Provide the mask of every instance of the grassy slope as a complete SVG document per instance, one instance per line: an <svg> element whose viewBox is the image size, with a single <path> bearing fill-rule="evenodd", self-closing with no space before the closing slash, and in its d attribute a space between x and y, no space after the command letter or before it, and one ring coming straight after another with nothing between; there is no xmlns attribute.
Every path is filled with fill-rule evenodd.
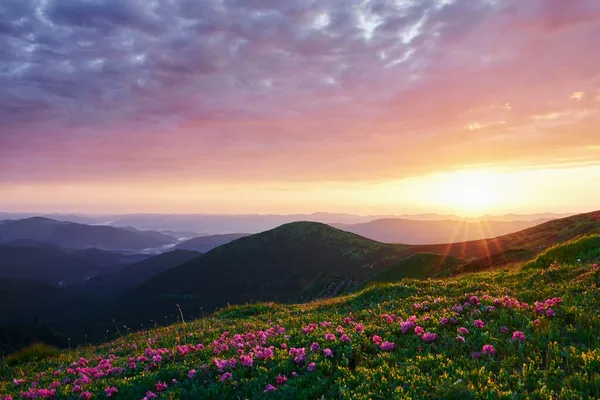
<svg viewBox="0 0 600 400"><path fill-rule="evenodd" d="M109 364L117 368L112 374L91 379L84 389L102 398L106 386L116 386L119 398L141 398L159 382L168 383L160 398L198 399L245 398L315 399L322 398L388 399L392 398L523 399L582 399L600 396L600 293L600 270L589 263L575 263L559 265L530 265L526 268L473 274L439 280L407 280L393 284L378 284L351 295L299 305L260 304L229 307L208 318L134 334L104 345L79 349L52 359L28 362L0 370L0 393L18 395L35 380L44 389L52 382L81 377L66 370L70 363L84 356L92 368L98 364L98 357L111 358ZM428 344L411 330L403 335L399 322L386 322L385 314L405 320L415 314L418 325L439 336L434 343ZM148 342L153 352L163 351L160 361L137 361L134 369L128 366L130 357L141 357ZM240 346L246 353L255 352L252 368L243 366L235 348L236 334L241 334ZM594 257L598 236L570 245ZM307 361L298 365L289 353L291 347L307 349ZM395 350L386 352L373 343L374 334L396 344ZM562 303L543 307L541 314L533 310L533 303L561 296ZM219 372L212 360L236 358L237 366ZM192 351L184 357L178 354L177 345L205 344L206 349ZM273 346L274 356L265 360L258 359L256 346ZM58 395L77 399L70 382L57 388ZM333 357L327 359L322 351L308 350L314 341L332 350ZM451 308L470 301L475 294L482 304L471 305L454 314ZM489 344L495 348L495 354L474 358L473 354ZM457 327L468 327L464 344L457 340ZM522 331L527 338L523 343L511 340L513 331ZM226 343L230 347L217 355L214 351L215 339L218 347ZM350 342L342 343L338 325L348 334ZM441 318L457 318L457 325L439 323ZM280 373L288 378L286 383L277 386L276 378ZM318 324L313 332L302 333L310 323ZM573 256L574 252L555 248L553 252ZM11 381L16 378L26 380L18 389ZM264 393L267 384L276 385L277 391ZM473 322L479 319L485 322L485 328L476 328ZM231 379L219 381L225 372L231 372ZM356 323L364 325L364 332L356 332ZM508 307L503 305L505 295L513 305ZM311 373L307 365L313 361L316 368ZM188 378L188 371L196 370L196 377ZM336 337L332 342L324 338L330 333ZM547 308L552 308L555 316L547 315ZM428 309L417 306L426 300ZM255 343L255 339L262 336L265 342ZM35 378L42 371L47 375ZM502 325L509 330L501 333Z"/></svg>

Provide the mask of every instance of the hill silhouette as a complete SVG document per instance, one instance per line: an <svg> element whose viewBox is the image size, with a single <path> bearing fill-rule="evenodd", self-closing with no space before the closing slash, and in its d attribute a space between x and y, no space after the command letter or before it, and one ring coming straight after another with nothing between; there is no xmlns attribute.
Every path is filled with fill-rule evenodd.
<svg viewBox="0 0 600 400"><path fill-rule="evenodd" d="M226 244L234 240L250 235L251 234L237 233L233 233L231 234L222 234L203 236L196 237L185 241L180 243L175 246L175 249L197 251L204 253L209 251L216 247Z"/></svg>
<svg viewBox="0 0 600 400"><path fill-rule="evenodd" d="M155 276L170 269L202 256L201 252L182 250L175 250L170 252L165 253L148 258L136 263L130 264L122 267L109 273L95 277L84 282L79 287L73 288L79 292L89 295L97 293L107 297L133 288Z"/></svg>
<svg viewBox="0 0 600 400"><path fill-rule="evenodd" d="M199 315L229 303L235 304L251 301L276 300L286 302L312 299L334 280L361 281L392 264L405 246L383 244L349 233L341 231L324 224L311 222L297 222L283 225L272 230L242 238L216 248L199 258L157 276L120 299L119 304L126 304L129 310L139 310L136 315L147 319L160 317L173 312L175 304L180 304L191 315Z"/></svg>
<svg viewBox="0 0 600 400"><path fill-rule="evenodd" d="M20 245L6 245L0 244L0 278L28 279L56 286L67 286L82 282L86 279L118 269L124 265L138 261L146 257L145 255L126 255L94 249L89 249L70 251L51 245L39 245L35 247L27 247Z"/></svg>
<svg viewBox="0 0 600 400"><path fill-rule="evenodd" d="M426 221L397 218L385 218L357 224L333 224L334 227L385 243L401 243L414 245L459 242L497 237L526 229L548 221L550 219L541 219L529 221L498 221L480 220L476 221L464 220L444 220Z"/></svg>
<svg viewBox="0 0 600 400"><path fill-rule="evenodd" d="M169 245L174 243L176 238L156 232L142 232L134 230L109 226L93 225L59 221L41 217L33 217L28 219L16 220L7 220L0 222L0 242L9 242L17 240L30 240L52 244L65 248L76 249L96 248L108 250L130 250L137 251Z"/></svg>

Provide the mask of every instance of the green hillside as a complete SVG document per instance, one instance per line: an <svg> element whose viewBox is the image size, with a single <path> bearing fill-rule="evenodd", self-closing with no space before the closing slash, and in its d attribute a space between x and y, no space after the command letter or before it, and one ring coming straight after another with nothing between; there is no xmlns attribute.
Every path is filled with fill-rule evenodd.
<svg viewBox="0 0 600 400"><path fill-rule="evenodd" d="M324 224L311 222L297 222L284 225L269 231L245 237L214 249L203 256L159 275L117 300L113 314L130 322L135 317L142 322L158 319L175 312L177 303L190 315L197 316L228 304L241 304L252 301L271 301L290 302L311 300L339 281L343 283L338 289L330 292L331 296L339 293L356 281L363 281L378 271L391 265L400 258L398 254L407 246L382 244L353 234L341 231Z"/></svg>
<svg viewBox="0 0 600 400"><path fill-rule="evenodd" d="M100 346L81 348L39 361L27 361L27 355L11 357L8 365L0 368L0 394L18 396L39 396L40 390L53 390L57 398L104 397L114 391L115 398L224 399L322 399L342 398L365 399L452 399L578 399L597 398L600 394L600 295L600 273L595 258L586 262L570 259L562 263L471 274L440 280L404 280L398 283L375 284L352 295L296 305L268 303L228 307L210 317L130 335ZM598 236L593 236L562 246L567 254L572 254L569 246L597 256ZM559 246L548 252L560 252Z"/></svg>

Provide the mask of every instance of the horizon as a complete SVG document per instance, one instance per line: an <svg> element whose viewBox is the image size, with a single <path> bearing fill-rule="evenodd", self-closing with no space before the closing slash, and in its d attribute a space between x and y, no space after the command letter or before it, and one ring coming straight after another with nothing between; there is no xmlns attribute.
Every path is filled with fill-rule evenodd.
<svg viewBox="0 0 600 400"><path fill-rule="evenodd" d="M449 214L472 219L482 215L588 212L600 202L600 158L600 53L594 51L600 23L600 3L592 0L500 1L480 3L459 0L397 1L251 1L194 2L185 0L145 3L132 0L87 2L79 0L73 2L21 0L0 4L0 86L7 88L0 96L0 211L13 212L108 214L159 213L215 215L341 213L361 215Z"/></svg>

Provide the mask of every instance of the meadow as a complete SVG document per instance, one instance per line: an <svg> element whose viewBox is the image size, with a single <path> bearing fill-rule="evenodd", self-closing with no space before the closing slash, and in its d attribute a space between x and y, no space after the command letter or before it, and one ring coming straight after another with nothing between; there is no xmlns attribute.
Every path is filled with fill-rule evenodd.
<svg viewBox="0 0 600 400"><path fill-rule="evenodd" d="M371 283L366 288L343 296L302 304L289 305L265 303L226 307L210 316L192 321L185 321L185 310L181 310L181 323L130 334L121 326L122 337L112 342L62 351L40 346L29 348L6 358L0 368L0 400L54 398L79 399L101 398L150 399L528 399L586 399L600 397L600 303L599 236L589 236L549 249L534 260L521 266L440 279L403 279L394 283Z"/></svg>

